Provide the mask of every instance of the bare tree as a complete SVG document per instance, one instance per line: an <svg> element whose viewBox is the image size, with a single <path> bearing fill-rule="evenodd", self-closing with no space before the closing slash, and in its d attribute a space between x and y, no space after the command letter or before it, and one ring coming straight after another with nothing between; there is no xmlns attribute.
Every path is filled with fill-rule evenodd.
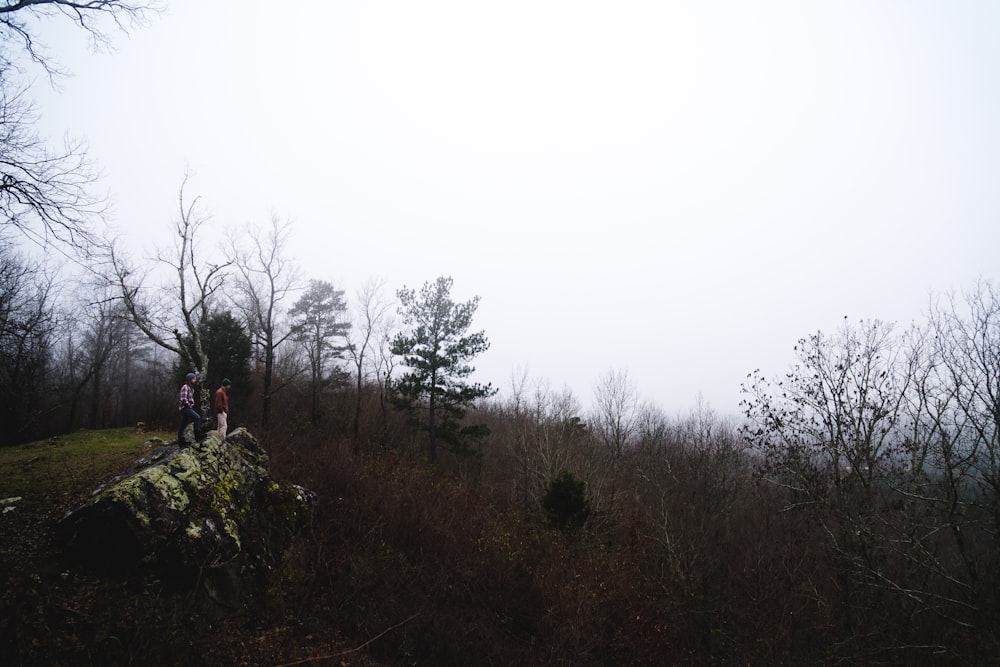
<svg viewBox="0 0 1000 667"><path fill-rule="evenodd" d="M355 375L355 407L352 424L352 429L355 453L360 447L360 425L365 379L373 379L379 383L381 365L374 348L382 341L390 337L393 324L392 314L394 303L384 295L384 280L371 278L358 289L356 296L354 323L348 341L346 352L351 361Z"/></svg>
<svg viewBox="0 0 1000 667"><path fill-rule="evenodd" d="M922 497L935 500L945 533L952 539L948 551L962 567L962 576L953 575L953 582L962 586L951 597L969 606L948 615L954 621L973 624L984 631L995 622L986 612L993 609L989 591L996 590L1000 553L1000 295L992 284L981 281L961 299L951 295L932 304L926 340L929 353L918 396L918 426L912 437L920 452L924 484L919 487ZM941 568L945 561L940 554L941 544L925 544L923 559Z"/></svg>
<svg viewBox="0 0 1000 667"><path fill-rule="evenodd" d="M646 451L650 451L659 454L669 445L670 427L668 418L659 406L647 401L641 405L638 412L636 437L637 445Z"/></svg>
<svg viewBox="0 0 1000 667"><path fill-rule="evenodd" d="M990 283L981 282L961 300L949 296L946 306L938 305L932 311L931 320L935 336L935 357L946 370L946 395L952 399L955 410L955 426L961 426L965 436L961 439L962 453L972 465L972 471L992 498L1000 497L1000 296ZM994 531L1000 536L1000 506L990 511L997 521Z"/></svg>
<svg viewBox="0 0 1000 667"><path fill-rule="evenodd" d="M50 406L45 396L47 373L58 324L53 295L54 282L50 274L13 250L12 246L0 239L0 445L14 444L23 440Z"/></svg>
<svg viewBox="0 0 1000 667"><path fill-rule="evenodd" d="M601 375L595 389L595 402L591 424L594 431L605 446L611 458L614 471L619 470L626 448L633 443L639 424L639 396L635 386L629 381L627 370L610 370Z"/></svg>
<svg viewBox="0 0 1000 667"><path fill-rule="evenodd" d="M372 373L377 385L380 422L380 444L383 449L387 446L389 433L389 400L391 384L394 380L393 372L399 359L391 351L392 341L395 334L395 318L386 318L384 330L379 333L372 350L374 354L371 357Z"/></svg>
<svg viewBox="0 0 1000 667"><path fill-rule="evenodd" d="M535 427L533 437L535 451L538 457L536 478L538 483L536 489L539 494L545 483L564 468L582 469L584 465L578 456L581 443L588 439L587 429L580 416L583 410L581 403L568 386L556 391L545 381L538 381L535 385L535 389L531 408Z"/></svg>
<svg viewBox="0 0 1000 667"><path fill-rule="evenodd" d="M579 402L567 387L560 392L553 390L546 380L530 378L526 365L512 369L504 399L491 405L495 415L495 426L490 426L494 445L484 449L485 456L492 459L491 465L499 484L509 486L512 500L520 503L524 512L529 515L537 511L546 486L565 469L581 475L589 471L581 445L590 438L579 416L582 410Z"/></svg>
<svg viewBox="0 0 1000 667"><path fill-rule="evenodd" d="M767 383L756 372L748 388L746 436L762 458L764 477L783 487L786 509L807 513L828 546L832 568L828 602L840 611L841 628L860 656L874 636L890 638L892 650L906 649L916 655L947 652L954 632L969 633L985 648L997 644L995 596L1000 545L997 412L1000 369L1000 301L989 285L981 285L960 304L954 298L932 307L929 326L895 336L891 326L874 321L848 326L831 338L817 332L797 346L800 363L780 380ZM863 612L890 604L897 611L889 618Z"/></svg>
<svg viewBox="0 0 1000 667"><path fill-rule="evenodd" d="M127 360L137 332L133 324L126 319L122 304L111 296L81 303L76 310L80 315L76 330L77 338L72 338L72 330L66 348L64 382L68 384L69 403L67 417L67 430L76 428L78 412L86 388L90 386L89 428L101 428L106 425L100 418L106 378L111 375L124 384L126 397L130 369ZM112 370L116 365L120 368L118 374Z"/></svg>
<svg viewBox="0 0 1000 667"><path fill-rule="evenodd" d="M62 17L75 23L88 34L94 49L110 48L112 32L126 32L159 9L157 2L127 2L123 0L9 0L0 4L0 223L11 226L37 242L59 241L85 253L94 241L94 228L107 208L106 199L91 192L99 174L89 159L84 142L66 138L59 149L50 148L35 130L37 116L27 85L16 80L28 62L41 66L53 82L66 74L51 56L39 36L43 20Z"/></svg>
<svg viewBox="0 0 1000 667"><path fill-rule="evenodd" d="M512 371L510 379L510 397L507 402L508 421L510 425L513 451L517 457L515 465L521 469L520 480L515 486L520 485L523 509L527 514L530 509L530 467L528 438L530 430L527 407L528 370L526 366Z"/></svg>
<svg viewBox="0 0 1000 667"><path fill-rule="evenodd" d="M96 50L107 50L112 46L111 34L116 31L126 33L133 27L144 24L151 15L160 11L163 2L154 1L130 2L123 0L5 0L0 7L0 70L16 69L23 56L44 68L51 78L66 75L60 65L49 55L47 47L38 35L38 30L44 21L62 17L74 23L88 34L92 47Z"/></svg>
<svg viewBox="0 0 1000 667"><path fill-rule="evenodd" d="M16 89L0 84L0 215L3 223L12 227L41 244L56 240L84 251L93 240L92 229L106 209L106 200L93 196L90 191L97 179L97 172L87 157L84 143L67 139L60 150L52 151L34 129L38 118L24 89Z"/></svg>
<svg viewBox="0 0 1000 667"><path fill-rule="evenodd" d="M800 363L780 381L768 381L756 373L744 388L746 413L753 425L745 429L746 435L777 465L776 476L792 487L806 492L806 499L818 492L826 492L828 480L836 490L849 483L871 489L882 474L897 470L902 462L898 439L901 413L909 377L906 372L904 351L891 325L876 320L861 322L857 327L845 322L843 329L832 337L819 332L799 341L795 349Z"/></svg>
<svg viewBox="0 0 1000 667"><path fill-rule="evenodd" d="M588 478L594 470L588 463L584 444L590 440L587 430L580 418L582 407L578 399L567 386L558 391L552 389L547 381L539 379L529 383L526 369L511 376L511 396L507 403L508 420L513 422L513 447L516 463L502 465L501 474L510 479L511 470L520 469L515 489L526 512L537 510L547 484L563 470L569 470Z"/></svg>
<svg viewBox="0 0 1000 667"><path fill-rule="evenodd" d="M255 228L247 229L247 242L232 240L230 248L230 259L239 275L235 285L235 302L249 331L263 366L263 391L261 415L261 424L264 429L269 428L272 396L292 380L294 375L283 376L277 386L274 382L278 348L294 334L293 329L282 324L280 307L290 293L299 289L299 272L294 262L282 254L290 232L290 224L272 215L270 227L265 232Z"/></svg>
<svg viewBox="0 0 1000 667"><path fill-rule="evenodd" d="M699 395L694 410L672 424L657 408L646 404L641 411L640 443L634 459L638 477L635 484L639 510L645 514L652 530L648 537L665 565L661 572L662 584L669 590L676 588L686 597L700 594L708 588L708 579L725 571L725 558L719 548L736 531L736 522L741 521L740 503L747 503L747 491L753 487L748 473L751 469L743 454L742 442L734 425L718 417Z"/></svg>
<svg viewBox="0 0 1000 667"><path fill-rule="evenodd" d="M109 278L129 318L151 342L178 355L184 365L205 378L210 361L203 346L199 324L208 318L211 301L223 284L228 262L213 264L202 260L198 241L200 233L209 220L198 211L199 197L188 203L185 198L185 188L190 176L185 174L179 193L179 216L174 225L174 247L172 253L161 252L155 257L157 264L167 267L174 276L171 284L155 287L148 286L149 274L136 268L123 253L117 240L106 241L101 248L104 261L99 269L109 270ZM202 383L199 394L201 411L205 416L210 414L209 387Z"/></svg>

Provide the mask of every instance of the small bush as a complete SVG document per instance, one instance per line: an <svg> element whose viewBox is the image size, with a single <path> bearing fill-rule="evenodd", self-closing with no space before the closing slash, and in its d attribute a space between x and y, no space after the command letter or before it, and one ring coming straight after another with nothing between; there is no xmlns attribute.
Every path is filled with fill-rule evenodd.
<svg viewBox="0 0 1000 667"><path fill-rule="evenodd" d="M580 528L588 521L591 512L590 503L586 496L586 486L584 482L578 479L570 472L564 469L548 483L542 501L543 508L549 525L564 530L571 530Z"/></svg>

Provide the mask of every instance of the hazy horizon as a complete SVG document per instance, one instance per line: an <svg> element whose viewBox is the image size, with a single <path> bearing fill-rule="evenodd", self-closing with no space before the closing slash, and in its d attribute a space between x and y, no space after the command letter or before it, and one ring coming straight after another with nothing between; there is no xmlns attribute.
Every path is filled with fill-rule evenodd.
<svg viewBox="0 0 1000 667"><path fill-rule="evenodd" d="M526 368L531 379L569 387L586 406L602 373L625 369L641 396L672 414L688 411L699 394L720 414L738 414L740 383L754 368L775 376L792 364L795 341L817 330L833 332L845 317L907 323L922 318L929 294L970 289L978 278L998 281L1000 144L998 91L1000 6L987 2L627 3L333 3L276 12L259 3L202 3L180 0L106 54L92 55L78 29L53 24L39 34L73 76L54 91L39 77L35 84L42 134L56 141L66 133L86 139L115 201L115 223L138 255L154 243L166 244L182 177L190 169L189 195L201 197L218 237L249 222L265 226L273 214L294 223L288 250L309 278L332 281L349 296L372 275L385 279L388 295L445 275L455 278L454 299L482 298L473 328L487 332L492 348L475 361L478 379L507 391L511 376Z"/></svg>

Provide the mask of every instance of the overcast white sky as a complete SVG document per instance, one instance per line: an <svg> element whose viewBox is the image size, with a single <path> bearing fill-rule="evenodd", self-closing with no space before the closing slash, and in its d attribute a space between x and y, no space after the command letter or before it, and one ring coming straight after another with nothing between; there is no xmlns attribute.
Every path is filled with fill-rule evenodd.
<svg viewBox="0 0 1000 667"><path fill-rule="evenodd" d="M48 43L75 75L59 93L37 86L45 134L85 137L116 201L117 221L141 249L166 240L185 168L194 171L188 193L201 196L219 231L249 222L266 223L274 213L295 223L290 249L309 278L331 280L350 294L370 276L383 277L392 291L450 274L456 299L482 298L474 328L485 330L493 347L477 361L477 378L507 390L512 371L526 367L531 379L569 386L586 405L601 373L624 368L642 396L675 415L691 408L700 392L718 413L737 415L741 381L755 367L773 376L788 368L796 339L816 330L833 331L845 317L907 322L922 319L929 292L969 289L977 278L1000 279L1000 4L991 0L719 2L468 1L268 3L255 1L170 0L167 13L117 43L117 53L92 56L74 31L53 28Z"/></svg>

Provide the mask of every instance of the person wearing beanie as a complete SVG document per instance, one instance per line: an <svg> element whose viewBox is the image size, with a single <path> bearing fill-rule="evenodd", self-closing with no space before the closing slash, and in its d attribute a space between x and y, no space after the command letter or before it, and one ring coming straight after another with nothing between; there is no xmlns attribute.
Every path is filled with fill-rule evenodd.
<svg viewBox="0 0 1000 667"><path fill-rule="evenodd" d="M224 378L220 387L216 390L214 398L214 410L217 422L217 429L223 440L225 440L227 434L229 405L228 393L232 383L229 378Z"/></svg>
<svg viewBox="0 0 1000 667"><path fill-rule="evenodd" d="M197 442L201 442L204 438L201 428L201 417L194 409L195 402L193 388L197 381L197 375L193 373L188 373L185 378L185 384L180 388L179 399L180 425L178 432L177 445L181 447L186 447L184 433L188 423L193 424L194 435Z"/></svg>

